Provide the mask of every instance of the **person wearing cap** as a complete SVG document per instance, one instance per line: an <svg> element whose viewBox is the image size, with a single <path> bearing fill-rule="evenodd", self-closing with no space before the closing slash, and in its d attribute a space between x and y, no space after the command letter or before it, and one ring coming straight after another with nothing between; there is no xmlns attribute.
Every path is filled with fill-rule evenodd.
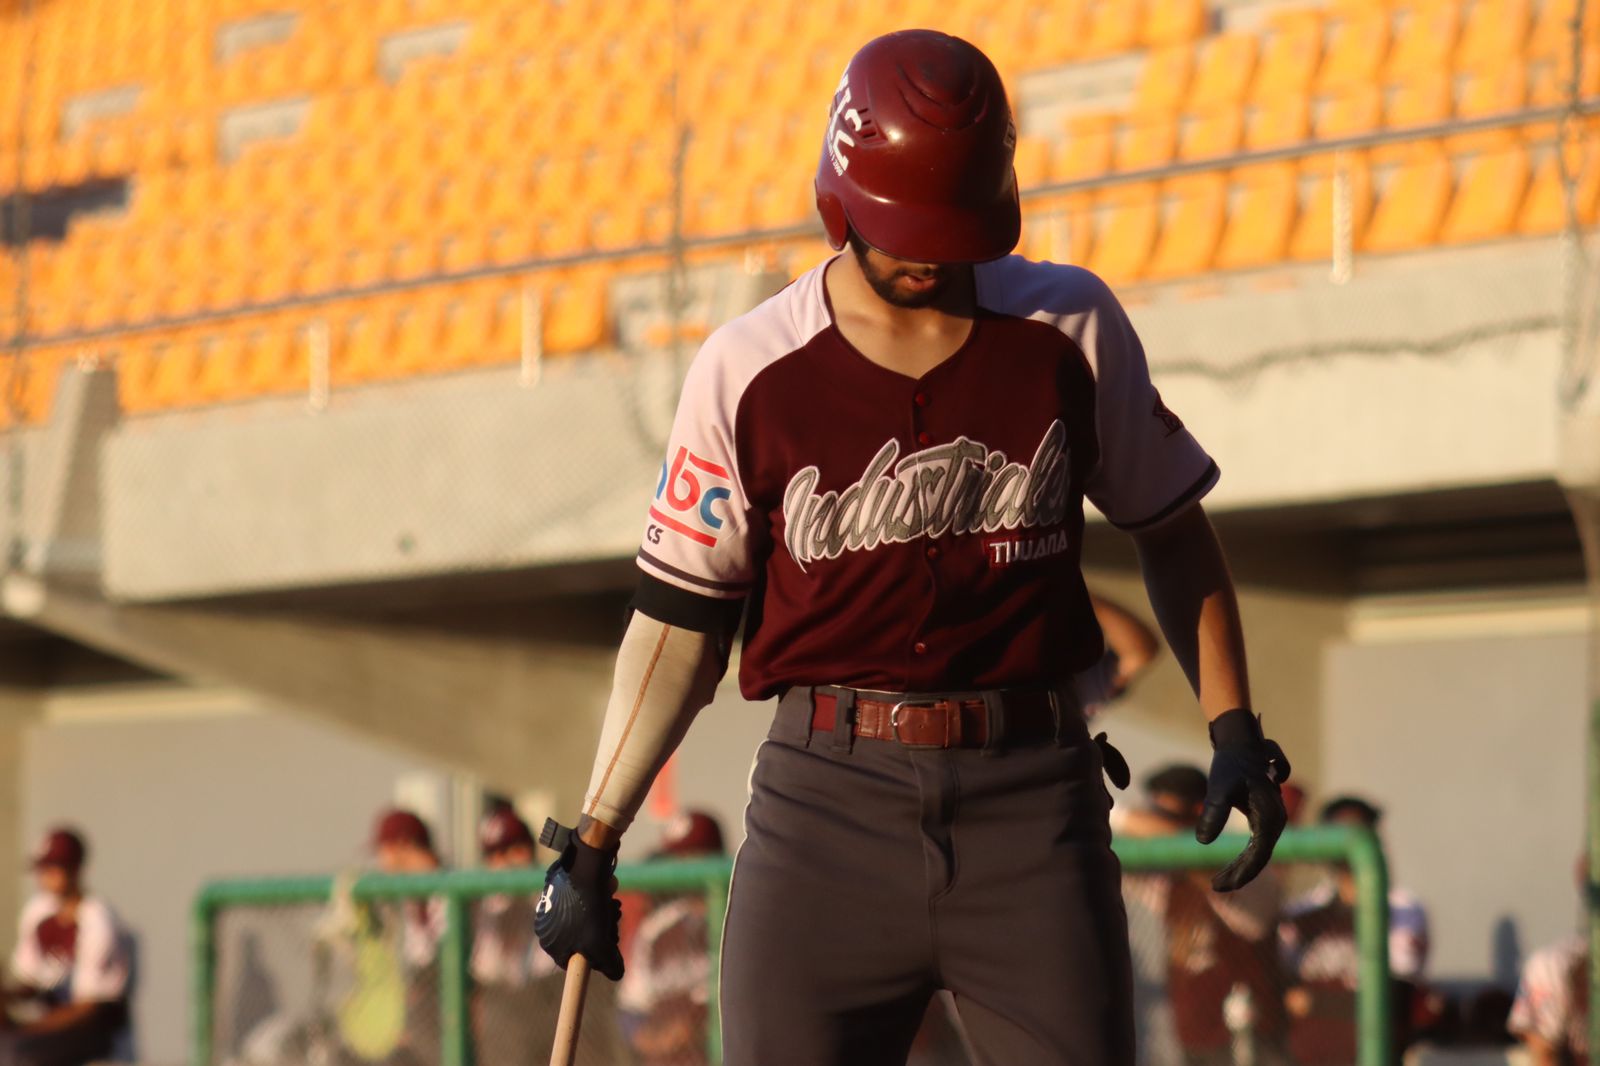
<svg viewBox="0 0 1600 1066"><path fill-rule="evenodd" d="M406 973L406 1021L403 1041L394 1058L398 1066L438 1062L442 1047L438 1002L439 971L438 952L446 927L447 913L444 901L437 897L407 899L386 910L393 915L397 908L401 931L401 957ZM429 827L415 812L397 807L380 811L371 836L371 850L379 871L391 874L426 874L444 869Z"/></svg>
<svg viewBox="0 0 1600 1066"><path fill-rule="evenodd" d="M1359 959L1355 939L1356 882L1350 870L1342 865L1332 868L1316 886L1287 906L1279 935L1292 980L1284 998L1291 1021L1291 1046L1298 1060L1310 1066L1347 1062L1356 1049L1355 1000ZM1425 973L1430 941L1427 911L1419 898L1398 885L1389 889L1389 951L1397 1051L1406 1048L1421 1030L1437 1021L1444 1007L1441 998L1427 989ZM1319 814L1319 824L1378 831L1383 811L1364 797L1343 794L1325 802Z"/></svg>
<svg viewBox="0 0 1600 1066"><path fill-rule="evenodd" d="M1239 1039L1250 1041L1252 1062L1265 1066L1289 1062L1285 1048L1286 1027L1275 934L1283 897L1276 869L1271 869L1235 893L1215 893L1207 875L1194 871L1130 878L1130 895L1160 917L1165 929L1164 983L1175 1040L1188 1066L1221 1066L1235 1062ZM1150 806L1115 820L1119 836L1155 837L1192 831L1203 810L1208 788L1207 774L1195 765L1173 764L1152 773L1144 783Z"/></svg>
<svg viewBox="0 0 1600 1066"><path fill-rule="evenodd" d="M109 1057L127 1024L131 969L128 933L107 901L87 892L82 875L88 852L81 833L63 826L49 832L31 858L38 892L24 907L19 924L17 945L11 961L12 988L6 991L7 1004L33 1008L30 1020L13 1023L5 1010L0 1010L0 1066L72 1066Z"/></svg>
<svg viewBox="0 0 1600 1066"><path fill-rule="evenodd" d="M1589 1061L1590 962L1589 930L1575 931L1529 956L1520 974L1517 991L1507 1023L1508 1030L1519 1039L1528 1052L1529 1066L1581 1066ZM1584 893L1589 877L1588 856L1580 856L1574 868L1580 896Z"/></svg>
<svg viewBox="0 0 1600 1066"><path fill-rule="evenodd" d="M706 1061L706 1027L708 1015L710 968L708 915L704 896L699 893L657 898L639 924L630 944L628 969L618 987L619 1004L641 1066L702 1066ZM722 857L726 854L720 823L707 812L690 809L669 820L652 861L676 861Z"/></svg>
<svg viewBox="0 0 1600 1066"><path fill-rule="evenodd" d="M1104 639L1104 652L1093 667L1078 674L1075 679L1076 695L1086 718L1092 720L1119 700L1138 677L1143 674L1159 655L1160 645L1155 635L1145 623L1122 605L1101 595L1090 592L1091 605Z"/></svg>
<svg viewBox="0 0 1600 1066"><path fill-rule="evenodd" d="M1104 641L1081 573L1085 499L1133 538L1156 620L1194 690L1213 743L1208 802L1193 832L1210 844L1233 808L1249 811L1251 842L1214 877L1219 891L1237 890L1265 869L1284 820L1278 789L1291 767L1252 709L1238 602L1222 548L1200 502L1220 477L1217 465L1157 392L1139 336L1113 291L1089 270L1012 256L1021 232L1015 125L1000 72L972 43L930 29L884 34L860 47L831 91L813 188L833 256L708 337L688 370L652 497L641 505L637 585L584 802L548 880L540 941L561 966L576 954L613 981L624 973L610 870L621 838L697 713L711 701L743 618L740 689L749 701L776 700L774 722L754 761L748 819L729 895L721 986L724 1048L729 1063L901 1064L935 992L952 991L974 1047L985 1061L1124 1066L1134 1060L1128 944L1100 747L1089 736L1073 679L1102 658Z"/></svg>

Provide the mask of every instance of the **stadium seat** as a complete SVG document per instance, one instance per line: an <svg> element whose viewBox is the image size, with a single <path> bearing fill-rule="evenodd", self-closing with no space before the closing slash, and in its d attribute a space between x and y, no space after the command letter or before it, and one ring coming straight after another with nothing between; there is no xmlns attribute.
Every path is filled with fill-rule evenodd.
<svg viewBox="0 0 1600 1066"><path fill-rule="evenodd" d="M1063 197L1031 202L1025 216L1026 226L1021 253L1031 259L1067 264L1080 264L1087 259L1093 237L1093 197L1086 193L1077 193Z"/></svg>
<svg viewBox="0 0 1600 1066"><path fill-rule="evenodd" d="M1190 109L1204 109L1240 102L1244 97L1255 69L1258 43L1255 35L1246 33L1224 33L1208 39L1200 45L1192 83L1184 101Z"/></svg>
<svg viewBox="0 0 1600 1066"><path fill-rule="evenodd" d="M1178 121L1175 115L1167 112L1135 114L1118 131L1114 162L1116 170L1138 170L1162 166L1172 161L1176 148Z"/></svg>
<svg viewBox="0 0 1600 1066"><path fill-rule="evenodd" d="M1133 281L1140 277L1156 239L1160 210L1156 185L1151 182L1106 189L1096 200L1096 230L1086 266L1112 285Z"/></svg>
<svg viewBox="0 0 1600 1066"><path fill-rule="evenodd" d="M1356 136L1378 128L1383 114L1383 93L1377 85L1356 85L1320 103L1313 121L1313 128L1317 139L1328 140Z"/></svg>
<svg viewBox="0 0 1600 1066"><path fill-rule="evenodd" d="M371 381L387 376L395 340L394 325L387 307L378 302L366 301L333 327L330 339L330 379L333 386Z"/></svg>
<svg viewBox="0 0 1600 1066"><path fill-rule="evenodd" d="M1070 181L1094 178L1109 172L1112 163L1115 127L1115 119L1111 114L1094 113L1073 116L1067 121L1066 136L1054 159L1053 176L1056 181Z"/></svg>
<svg viewBox="0 0 1600 1066"><path fill-rule="evenodd" d="M607 343L609 330L604 277L591 272L573 274L561 279L546 292L543 315L543 349L550 354L564 354L595 349Z"/></svg>
<svg viewBox="0 0 1600 1066"><path fill-rule="evenodd" d="M1249 111L1245 127L1245 148L1250 151L1258 151L1298 144L1306 140L1310 132L1310 99L1300 95L1288 95L1265 101L1259 101Z"/></svg>
<svg viewBox="0 0 1600 1066"><path fill-rule="evenodd" d="M148 349L150 361L146 389L140 399L148 410L160 410L194 405L202 400L198 385L203 364L199 341L193 334L178 334Z"/></svg>
<svg viewBox="0 0 1600 1066"><path fill-rule="evenodd" d="M1569 55L1571 50L1570 27L1579 0L1542 0L1535 22L1527 41L1524 53L1528 58L1553 58ZM1585 2L1584 13L1583 36L1586 41L1593 41L1600 26L1600 5Z"/></svg>
<svg viewBox="0 0 1600 1066"><path fill-rule="evenodd" d="M1023 190L1045 183L1049 178L1051 146L1047 139L1039 137L1022 136L1017 139L1014 163L1018 184Z"/></svg>
<svg viewBox="0 0 1600 1066"><path fill-rule="evenodd" d="M1536 163L1526 196L1516 221L1516 231L1526 236L1545 235L1561 231L1567 224L1567 208L1560 164L1553 150L1546 150ZM1597 199L1600 195L1600 151L1591 138L1578 145L1570 145L1566 148L1568 172L1575 178L1577 208L1580 221L1587 226L1595 223L1597 215Z"/></svg>
<svg viewBox="0 0 1600 1066"><path fill-rule="evenodd" d="M1300 167L1301 180L1300 211L1289 245L1289 256L1296 260L1329 260L1333 253L1335 191L1341 166L1348 182L1352 249L1360 251L1372 203L1370 170L1366 159L1358 153L1345 153L1347 158L1343 164L1334 156L1318 156L1305 160Z"/></svg>
<svg viewBox="0 0 1600 1066"><path fill-rule="evenodd" d="M1477 0L1467 14L1454 55L1455 66L1462 70L1479 70L1497 66L1519 56L1529 33L1530 23L1530 0Z"/></svg>
<svg viewBox="0 0 1600 1066"><path fill-rule="evenodd" d="M1527 149L1520 144L1511 143L1482 151L1466 161L1454 196L1439 233L1439 242L1447 244L1479 241L1511 235L1529 182L1529 165Z"/></svg>
<svg viewBox="0 0 1600 1066"><path fill-rule="evenodd" d="M443 319L442 294L435 290L423 290L399 302L393 313L394 335L390 358L384 365L385 377L410 375L441 369L446 362L446 354L441 350Z"/></svg>
<svg viewBox="0 0 1600 1066"><path fill-rule="evenodd" d="M192 385L194 399L201 403L213 403L235 398L244 391L245 347L242 336L231 332L220 332L212 335L199 343L198 363Z"/></svg>
<svg viewBox="0 0 1600 1066"><path fill-rule="evenodd" d="M1316 80L1316 91L1323 94L1340 92L1376 82L1389 44L1391 14L1381 6L1362 6L1343 8L1332 26L1331 34Z"/></svg>
<svg viewBox="0 0 1600 1066"><path fill-rule="evenodd" d="M1427 126L1443 123L1451 116L1451 78L1447 71L1441 69L1422 73L1392 90L1386 111L1386 125L1391 128Z"/></svg>
<svg viewBox="0 0 1600 1066"><path fill-rule="evenodd" d="M1128 51L1138 43L1145 0L1093 0L1087 12L1080 54L1084 56L1100 56Z"/></svg>
<svg viewBox="0 0 1600 1066"><path fill-rule="evenodd" d="M1175 111L1185 103L1190 75L1194 65L1195 48L1187 43L1151 49L1145 58L1134 93L1132 108L1133 113L1149 113L1160 110Z"/></svg>
<svg viewBox="0 0 1600 1066"><path fill-rule="evenodd" d="M1384 79L1391 82L1403 81L1426 73L1447 71L1456 41L1460 22L1460 5L1458 0L1423 0L1415 6L1400 10L1401 23L1394 36L1384 71Z"/></svg>
<svg viewBox="0 0 1600 1066"><path fill-rule="evenodd" d="M1207 29L1208 13L1204 0L1149 0L1140 37L1141 43L1150 49L1198 39Z"/></svg>
<svg viewBox="0 0 1600 1066"><path fill-rule="evenodd" d="M245 337L242 376L243 391L249 395L279 394L307 389L309 385L308 344L301 330L284 323L272 323L264 328L250 331Z"/></svg>
<svg viewBox="0 0 1600 1066"><path fill-rule="evenodd" d="M1219 241L1227 211L1227 179L1222 173L1206 173L1170 179L1165 185L1163 196L1170 208L1161 227L1160 235L1145 271L1146 278L1160 279L1199 274L1209 267Z"/></svg>
<svg viewBox="0 0 1600 1066"><path fill-rule="evenodd" d="M1320 16L1316 11L1292 9L1278 14L1271 19L1256 69L1250 95L1255 100L1271 100L1284 95L1306 95L1316 75L1322 47L1322 29Z"/></svg>
<svg viewBox="0 0 1600 1066"><path fill-rule="evenodd" d="M1268 163L1242 169L1236 176L1236 198L1216 254L1215 267L1222 270L1255 267L1280 261L1284 258L1295 218L1297 203L1297 173L1293 163Z"/></svg>
<svg viewBox="0 0 1600 1066"><path fill-rule="evenodd" d="M1187 161L1224 156L1234 153L1239 147L1243 125L1242 111L1238 106L1226 105L1204 112L1185 115L1180 129L1178 149L1178 158Z"/></svg>
<svg viewBox="0 0 1600 1066"><path fill-rule="evenodd" d="M1451 164L1441 145L1425 142L1410 147L1410 156L1396 164L1378 198L1365 239L1365 249L1370 252L1390 252L1420 247L1434 242L1450 199L1452 180Z"/></svg>

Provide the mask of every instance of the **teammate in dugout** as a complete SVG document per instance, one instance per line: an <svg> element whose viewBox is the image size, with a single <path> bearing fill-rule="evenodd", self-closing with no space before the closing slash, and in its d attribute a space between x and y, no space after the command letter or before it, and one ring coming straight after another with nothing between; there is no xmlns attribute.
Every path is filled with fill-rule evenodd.
<svg viewBox="0 0 1600 1066"><path fill-rule="evenodd" d="M1009 257L1020 233L1013 122L996 68L968 42L918 29L876 38L854 56L834 95L816 183L818 205L836 256L711 336L690 369L638 559L641 573L585 806L573 840L550 870L537 921L543 946L563 965L577 952L614 980L622 974L611 872L617 845L657 773L719 681L741 611L747 612L740 688L750 700L780 698L769 738L758 750L727 916L721 986L725 1057L730 1066L902 1063L931 994L948 988L983 1062L1126 1066L1134 1061L1127 934L1099 751L1075 702L1072 676L1099 660L1103 645L1079 568L1084 496L1135 538L1155 614L1208 719L1215 751L1198 839L1214 840L1234 806L1247 812L1253 840L1214 880L1223 892L1247 883L1265 867L1285 819L1279 789L1289 766L1251 711L1238 607L1222 551L1199 501L1218 479L1217 467L1155 392L1138 338L1113 293L1088 271Z"/></svg>

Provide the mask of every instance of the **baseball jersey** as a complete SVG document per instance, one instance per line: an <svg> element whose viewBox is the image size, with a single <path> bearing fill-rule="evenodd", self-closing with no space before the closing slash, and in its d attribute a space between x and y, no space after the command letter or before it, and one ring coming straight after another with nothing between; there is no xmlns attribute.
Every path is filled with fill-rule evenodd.
<svg viewBox="0 0 1600 1066"><path fill-rule="evenodd" d="M42 892L31 899L22 910L11 968L15 980L41 991L55 1004L120 1001L127 993L130 973L127 933L111 908L96 897L80 899L73 924L67 924L59 919L59 900Z"/></svg>
<svg viewBox="0 0 1600 1066"><path fill-rule="evenodd" d="M982 689L1055 683L1095 663L1103 647L1079 568L1085 496L1115 525L1130 531L1153 527L1204 495L1218 479L1217 468L1152 386L1140 341L1109 287L1089 271L1011 257L975 267L977 307L969 338L948 358L917 380L871 362L845 339L834 320L821 265L709 337L687 374L667 453L645 521L636 609L670 624L710 630L720 617L714 606L748 599L740 688L749 699L764 699L796 685L831 684L886 691Z"/></svg>

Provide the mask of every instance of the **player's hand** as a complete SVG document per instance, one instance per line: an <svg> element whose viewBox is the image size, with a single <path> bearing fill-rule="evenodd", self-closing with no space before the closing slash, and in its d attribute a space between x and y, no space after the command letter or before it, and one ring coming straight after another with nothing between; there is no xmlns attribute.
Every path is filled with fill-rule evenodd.
<svg viewBox="0 0 1600 1066"><path fill-rule="evenodd" d="M1278 744L1263 737L1259 719L1247 709L1233 709L1219 716L1209 724L1214 753L1205 804L1194 833L1202 845L1212 843L1224 829L1232 808L1245 812L1251 833L1250 842L1236 858L1214 876L1211 883L1217 892L1233 891L1250 882L1266 867L1287 820L1279 786L1290 777L1290 764Z"/></svg>
<svg viewBox="0 0 1600 1066"><path fill-rule="evenodd" d="M600 849L585 843L574 833L548 820L540 841L560 849L560 857L548 868L544 889L535 908L534 929L542 947L563 970L574 954L584 956L595 970L617 982L623 976L624 966L619 946L621 904L615 899L616 881L613 875L617 849Z"/></svg>

